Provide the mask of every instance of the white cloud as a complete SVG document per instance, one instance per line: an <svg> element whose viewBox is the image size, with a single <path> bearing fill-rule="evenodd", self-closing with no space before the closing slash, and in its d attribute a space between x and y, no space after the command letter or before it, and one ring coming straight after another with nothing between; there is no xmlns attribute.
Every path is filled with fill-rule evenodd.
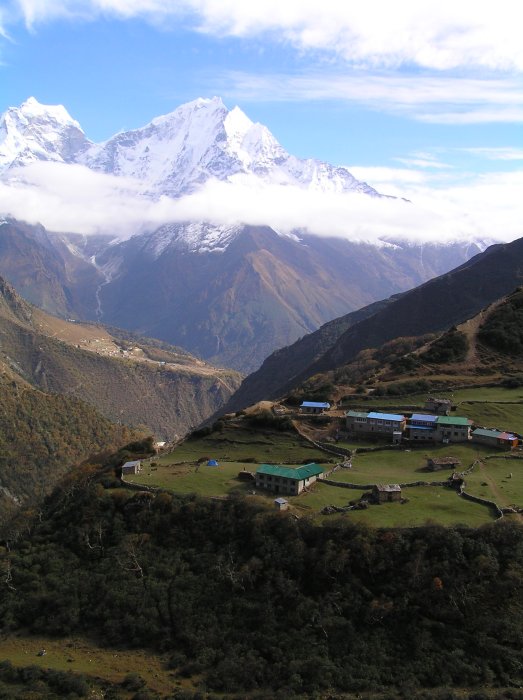
<svg viewBox="0 0 523 700"><path fill-rule="evenodd" d="M402 200L372 198L364 195L313 192L293 187L264 184L252 177L240 177L230 184L211 180L198 193L175 200L166 197L154 202L141 196L137 182L93 172L81 166L40 161L17 172L17 178L0 184L0 213L34 223L39 222L51 230L89 233L102 232L125 237L175 221L208 221L220 224L239 222L271 226L283 232L306 229L319 235L346 237L352 240L376 241L383 237L430 241L444 241L479 238L511 240L523 234L523 202L520 195L523 187L523 172L484 175L464 184L433 183L440 173L415 171L403 168L352 169L356 176L368 180L381 191L410 199L410 203Z"/></svg>
<svg viewBox="0 0 523 700"><path fill-rule="evenodd" d="M515 161L523 160L523 148L501 147L476 147L474 148L463 148L459 150L465 151L464 152L490 160Z"/></svg>
<svg viewBox="0 0 523 700"><path fill-rule="evenodd" d="M299 74L281 74L259 75L233 71L223 76L223 94L247 101L294 101L325 100L353 102L380 111L409 116L417 120L434 123L455 124L498 122L523 122L523 80L516 78L483 79L421 74L404 75L396 73L349 73L331 72Z"/></svg>
<svg viewBox="0 0 523 700"><path fill-rule="evenodd" d="M122 18L140 17L156 22L166 22L169 18L190 20L197 29L214 35L241 37L270 37L303 50L322 51L337 55L352 63L379 66L414 65L441 70L463 67L476 67L506 71L523 71L523 45L520 38L519 10L513 0L499 0L495 4L484 0L423 0L397 0L393 3L383 0L368 0L364 2L349 2L345 0L269 0L136 0L15 0L28 25L61 17L75 17L83 19L106 15Z"/></svg>

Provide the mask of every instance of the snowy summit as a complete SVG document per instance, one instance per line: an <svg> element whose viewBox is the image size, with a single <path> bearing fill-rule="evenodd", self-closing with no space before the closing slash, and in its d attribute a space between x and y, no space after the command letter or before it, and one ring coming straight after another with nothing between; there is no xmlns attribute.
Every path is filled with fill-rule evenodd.
<svg viewBox="0 0 523 700"><path fill-rule="evenodd" d="M288 154L265 126L251 121L238 106L229 111L219 97L208 99L200 98L179 107L169 114L155 118L144 127L120 133L100 144L93 144L86 138L80 126L62 106L43 106L32 97L17 108L10 108L0 119L0 172L39 160L48 160L82 164L95 171L138 180L144 193L155 198L164 195L176 197L193 192L211 178L225 181L245 175L267 184L292 185L307 189L336 192L356 191L373 196L380 196L372 187L355 179L347 169L312 159L300 159Z"/></svg>

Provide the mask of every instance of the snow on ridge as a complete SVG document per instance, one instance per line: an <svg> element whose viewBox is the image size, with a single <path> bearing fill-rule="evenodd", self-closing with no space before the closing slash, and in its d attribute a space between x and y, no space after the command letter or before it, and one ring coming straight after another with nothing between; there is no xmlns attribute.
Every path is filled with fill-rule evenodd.
<svg viewBox="0 0 523 700"><path fill-rule="evenodd" d="M56 105L45 105L40 103L34 97L30 97L19 107L17 111L27 119L39 119L46 118L59 124L66 125L73 125L82 132L79 122L72 118L64 106L60 104Z"/></svg>
<svg viewBox="0 0 523 700"><path fill-rule="evenodd" d="M159 228L152 234L138 234L146 239L143 252L150 255L155 259L159 257L168 249L179 249L189 252L204 253L209 252L218 253L223 252L242 230L243 224L232 224L214 225L207 222L191 222L182 224L167 224Z"/></svg>

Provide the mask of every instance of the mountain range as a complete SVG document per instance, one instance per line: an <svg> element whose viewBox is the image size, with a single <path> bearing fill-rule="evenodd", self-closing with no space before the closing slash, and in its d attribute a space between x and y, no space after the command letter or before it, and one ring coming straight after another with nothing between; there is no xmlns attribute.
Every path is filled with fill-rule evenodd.
<svg viewBox="0 0 523 700"><path fill-rule="evenodd" d="M118 238L109 225L97 235L86 236L77 231L55 232L11 218L8 211L0 228L0 270L27 299L56 315L105 322L179 345L214 364L232 367L246 373L257 369L266 356L334 318L417 285L452 268L482 250L486 242L412 243L383 237L372 242L362 242L347 222L347 235L317 235L310 230L281 231L272 226L270 210L263 226L236 222L216 224L204 210L200 220L170 222L154 227L135 226ZM198 99L152 121L145 127L117 134L100 145L91 142L63 106L44 106L31 98L19 107L8 109L0 119L0 176L7 185L23 182L26 169L43 162L84 168L108 177L123 190L130 187L143 203L173 201L196 192L208 182L244 182L361 197L377 202L385 197L344 168L311 159L300 159L287 153L265 126L254 123L237 107L229 111L219 98Z"/></svg>
<svg viewBox="0 0 523 700"><path fill-rule="evenodd" d="M359 353L367 349L378 348L395 339L416 337L447 330L450 326L464 322L523 284L523 237L507 244L496 244L457 268L407 292L369 306L324 325L318 330L293 344L270 355L257 371L248 376L221 412L236 411L262 399L275 398L285 395L316 374L335 370L355 360Z"/></svg>

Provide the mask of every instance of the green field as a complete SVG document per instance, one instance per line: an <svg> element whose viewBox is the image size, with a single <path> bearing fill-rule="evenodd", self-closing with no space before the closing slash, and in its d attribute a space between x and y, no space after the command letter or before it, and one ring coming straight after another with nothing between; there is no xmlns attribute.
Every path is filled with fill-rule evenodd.
<svg viewBox="0 0 523 700"><path fill-rule="evenodd" d="M19 636L15 637L1 637L0 642L0 660L8 660L17 667L38 666L42 668L60 671L70 671L120 684L129 673L140 674L148 688L162 694L169 694L183 687L192 687L190 680L173 679L172 674L167 668L164 657L146 651L119 649L105 649L86 639L74 638L59 639L40 636ZM118 688L118 698L131 698L135 694ZM46 649L46 656L37 656L40 649ZM102 697L93 690L92 698ZM31 694L31 699L38 696Z"/></svg>
<svg viewBox="0 0 523 700"><path fill-rule="evenodd" d="M234 492L249 493L254 490L254 483L238 481L238 472L245 470L255 472L257 464L247 464L239 462L219 462L219 467L208 467L205 463L199 466L192 463L172 464L174 463L160 464L157 469L145 465L140 474L126 477L126 481L160 487L180 494L195 493L208 497L216 497L225 496Z"/></svg>
<svg viewBox="0 0 523 700"><path fill-rule="evenodd" d="M202 438L186 440L171 453L160 458L160 463L165 464L173 462L193 462L204 456L223 461L243 462L253 459L258 463L299 464L305 461L313 462L325 461L325 453L313 447L297 434L266 430L251 430L247 428L230 426Z"/></svg>
<svg viewBox="0 0 523 700"><path fill-rule="evenodd" d="M494 516L489 508L466 500L458 496L456 492L448 488L438 487L415 487L402 490L402 495L409 500L405 503L391 503L379 505L372 505L365 510L357 510L346 513L342 517L377 527L411 527L423 525L430 522L448 526L462 524L475 527L492 521Z"/></svg>
<svg viewBox="0 0 523 700"><path fill-rule="evenodd" d="M514 504L523 507L523 460L507 460L500 457L487 460L478 466L466 477L467 491L472 494L494 500L499 506L506 507Z"/></svg>
<svg viewBox="0 0 523 700"><path fill-rule="evenodd" d="M127 477L129 481L166 489L181 494L196 493L205 497L225 497L234 493L241 493L271 506L275 495L256 488L253 482L239 481L238 474L243 470L255 472L260 463L299 465L307 461L316 462L326 470L332 467L334 458L312 446L298 434L267 429L253 429L241 424L229 423L221 430L186 441L169 453L145 462L141 474ZM332 480L364 485L379 483L410 483L420 481L445 481L451 473L449 469L433 472L426 471L427 457L454 456L461 461L460 471L468 469L477 459L484 460L466 479L468 492L493 500L501 506L523 505L523 462L501 459L503 454L490 447L470 443L466 444L423 446L418 448L357 452L352 459L352 469L340 469L330 476ZM417 487L403 490L409 501L407 505L390 504L372 507L364 511L350 512L347 516L378 526L398 525L405 526L419 525L429 520L443 524L467 523L474 526L493 519L494 513L486 507L463 500L452 491L443 487ZM360 497L364 490L351 490L318 483L305 494L288 499L295 514L322 520L331 516L319 516L321 509L328 505L343 506ZM460 413L470 416L491 411L513 411L512 418L523 406L506 402L523 400L523 390L488 388L454 392L453 401L488 400L487 404L462 402ZM205 461L198 465L203 458L217 459L219 467L208 467ZM360 449L366 445L360 442L349 445ZM386 403L380 399L379 407ZM420 395L420 403L426 398Z"/></svg>
<svg viewBox="0 0 523 700"><path fill-rule="evenodd" d="M461 470L466 469L478 458L492 453L492 449L479 445L457 445L439 445L408 450L382 450L364 453L357 453L352 459L353 469L340 469L331 476L332 479L341 481L366 484L375 483L405 483L417 481L443 481L450 475L451 471L446 469L434 472L425 471L427 457L439 457L450 456L457 457L461 462Z"/></svg>

